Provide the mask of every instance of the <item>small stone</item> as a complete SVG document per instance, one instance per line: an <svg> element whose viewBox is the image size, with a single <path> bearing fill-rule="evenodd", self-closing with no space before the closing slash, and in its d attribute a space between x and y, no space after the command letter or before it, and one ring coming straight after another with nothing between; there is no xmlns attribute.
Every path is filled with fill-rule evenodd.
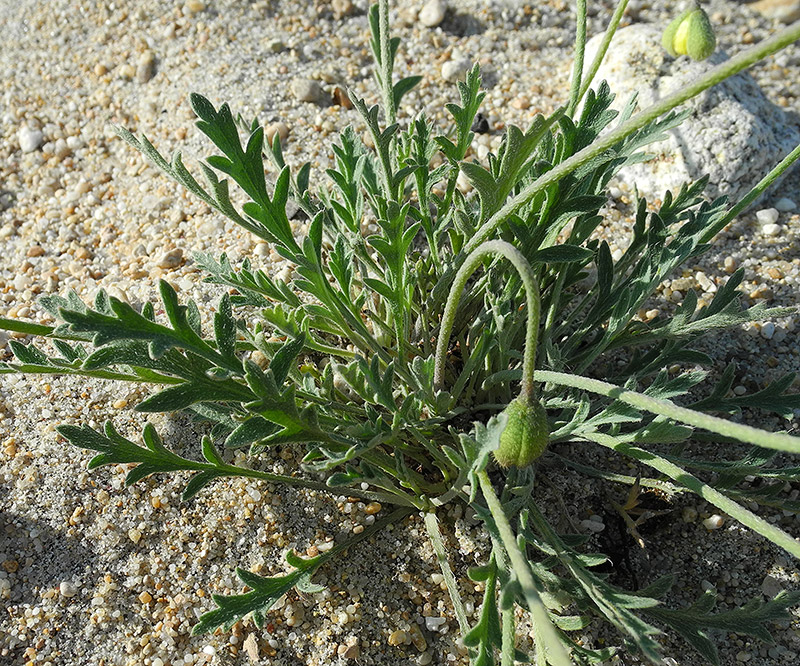
<svg viewBox="0 0 800 666"><path fill-rule="evenodd" d="M17 560L8 559L2 562L2 568L8 573L15 573L19 568L19 564Z"/></svg>
<svg viewBox="0 0 800 666"><path fill-rule="evenodd" d="M426 628L428 631L435 632L439 631L442 626L446 623L446 618L438 616L426 616L424 619Z"/></svg>
<svg viewBox="0 0 800 666"><path fill-rule="evenodd" d="M341 654L342 657L349 660L354 660L360 658L360 648L357 643L352 645L346 647L346 648Z"/></svg>
<svg viewBox="0 0 800 666"><path fill-rule="evenodd" d="M397 629L389 636L388 641L389 646L399 646L405 644L407 640L407 635L405 631L400 629Z"/></svg>
<svg viewBox="0 0 800 666"><path fill-rule="evenodd" d="M798 205L792 200L786 197L784 197L775 202L774 208L780 212L786 212L794 210Z"/></svg>
<svg viewBox="0 0 800 666"><path fill-rule="evenodd" d="M766 575L762 582L761 589L762 593L768 598L771 599L778 595L784 589L780 582L771 575Z"/></svg>
<svg viewBox="0 0 800 666"><path fill-rule="evenodd" d="M723 265L726 272L730 274L734 272L737 268L738 263L736 259L731 256L727 256L724 260Z"/></svg>
<svg viewBox="0 0 800 666"><path fill-rule="evenodd" d="M259 651L257 639L255 634L250 633L243 643L243 647L252 663L259 663Z"/></svg>
<svg viewBox="0 0 800 666"><path fill-rule="evenodd" d="M279 136L281 144L284 145L289 135L289 128L283 121L270 124L265 130L265 135L268 142L271 146L276 134Z"/></svg>
<svg viewBox="0 0 800 666"><path fill-rule="evenodd" d="M784 278L784 273L778 268L774 267L770 267L767 271L770 277L775 280L779 280Z"/></svg>
<svg viewBox="0 0 800 666"><path fill-rule="evenodd" d="M703 521L703 524L706 529L710 531L716 530L720 528L724 525L724 518L718 514L714 514Z"/></svg>
<svg viewBox="0 0 800 666"><path fill-rule="evenodd" d="M382 505L377 502L371 502L365 506L364 511L365 514L370 515L376 514L382 510Z"/></svg>
<svg viewBox="0 0 800 666"><path fill-rule="evenodd" d="M45 250L39 245L33 245L27 250L26 256L32 258L41 256L45 254Z"/></svg>
<svg viewBox="0 0 800 666"><path fill-rule="evenodd" d="M422 652L417 659L417 663L420 666L427 666L431 663L433 658L430 652Z"/></svg>
<svg viewBox="0 0 800 666"><path fill-rule="evenodd" d="M763 324L760 331L760 336L768 340L771 339L774 335L776 329L775 324L771 322L766 322L768 323Z"/></svg>
<svg viewBox="0 0 800 666"><path fill-rule="evenodd" d="M136 68L134 68L132 64L126 63L119 68L118 72L120 76L125 79L132 79L136 74Z"/></svg>
<svg viewBox="0 0 800 666"><path fill-rule="evenodd" d="M94 72L97 77L105 75L108 71L108 68L102 63L97 63L94 67Z"/></svg>
<svg viewBox="0 0 800 666"><path fill-rule="evenodd" d="M266 44L267 51L271 52L276 54L281 52L285 49L285 45L283 41L278 38L269 40Z"/></svg>
<svg viewBox="0 0 800 666"><path fill-rule="evenodd" d="M428 0L419 13L417 18L424 26L432 28L438 26L443 20L447 10L447 6L444 0Z"/></svg>
<svg viewBox="0 0 800 666"><path fill-rule="evenodd" d="M511 101L511 106L516 109L523 110L528 109L530 105L530 101L528 97L524 95L520 95Z"/></svg>
<svg viewBox="0 0 800 666"><path fill-rule="evenodd" d="M345 89L340 86L335 86L332 97L334 104L346 109L352 109L353 105L351 100Z"/></svg>
<svg viewBox="0 0 800 666"><path fill-rule="evenodd" d="M291 90L297 100L305 102L314 103L318 105L322 104L324 97L324 92L320 84L316 81L312 79L305 79L297 78L292 81L291 86Z"/></svg>
<svg viewBox="0 0 800 666"><path fill-rule="evenodd" d="M23 153L29 153L34 151L42 145L44 137L42 131L37 129L33 129L27 126L22 126L18 132L18 140L20 148Z"/></svg>
<svg viewBox="0 0 800 666"><path fill-rule="evenodd" d="M685 523L693 523L697 519L698 513L694 507L688 506L682 510L682 518Z"/></svg>
<svg viewBox="0 0 800 666"><path fill-rule="evenodd" d="M765 236L772 237L776 237L782 233L782 229L781 225L777 224L766 224L762 226L762 231Z"/></svg>
<svg viewBox="0 0 800 666"><path fill-rule="evenodd" d="M331 6L335 19L340 19L351 14L354 8L352 0L331 0Z"/></svg>
<svg viewBox="0 0 800 666"><path fill-rule="evenodd" d="M139 601L143 604L148 604L152 601L152 597L147 591L143 591L138 597Z"/></svg>
<svg viewBox="0 0 800 666"><path fill-rule="evenodd" d="M195 14L201 12L205 10L205 3L200 0L188 0L184 6L189 14Z"/></svg>
<svg viewBox="0 0 800 666"><path fill-rule="evenodd" d="M448 60L442 65L441 72L442 78L446 81L454 82L464 76L470 68L471 64L470 60L463 58L462 59L452 60Z"/></svg>
<svg viewBox="0 0 800 666"><path fill-rule="evenodd" d="M779 211L775 208L768 208L766 209L762 209L756 212L756 217L759 223L763 225L772 224L777 223L779 216Z"/></svg>
<svg viewBox="0 0 800 666"><path fill-rule="evenodd" d="M135 73L136 79L139 83L145 83L151 80L155 76L156 70L156 61L154 53L151 51L145 51L140 57L137 63L136 74Z"/></svg>
<svg viewBox="0 0 800 666"><path fill-rule="evenodd" d="M59 586L59 591L60 595L66 598L71 598L77 595L77 589L75 585L68 581L62 581Z"/></svg>
<svg viewBox="0 0 800 666"><path fill-rule="evenodd" d="M183 252L181 248L174 248L176 249L169 250L163 253L158 259L156 264L159 268L166 269L176 268L178 266L183 262Z"/></svg>
<svg viewBox="0 0 800 666"><path fill-rule="evenodd" d="M427 649L427 642L419 626L415 624L412 624L408 633L415 648L422 653Z"/></svg>
<svg viewBox="0 0 800 666"><path fill-rule="evenodd" d="M139 542L142 536L142 532L135 528L128 531L128 536L131 541L135 544Z"/></svg>

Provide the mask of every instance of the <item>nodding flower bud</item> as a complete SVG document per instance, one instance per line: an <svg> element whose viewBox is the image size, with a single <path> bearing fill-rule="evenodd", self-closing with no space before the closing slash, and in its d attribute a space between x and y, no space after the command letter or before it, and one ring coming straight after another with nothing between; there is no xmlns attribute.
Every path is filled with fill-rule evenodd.
<svg viewBox="0 0 800 666"><path fill-rule="evenodd" d="M706 59L712 54L716 46L716 38L710 21L706 12L695 2L692 7L686 10L671 22L664 32L662 38L662 46L674 57L678 55L687 55L697 61Z"/></svg>
<svg viewBox="0 0 800 666"><path fill-rule="evenodd" d="M512 465L522 468L527 466L541 456L547 446L549 439L549 432L546 411L538 401L518 397L508 404L504 412L508 418L506 425L500 437L499 447L494 451L495 458L501 466L508 467Z"/></svg>

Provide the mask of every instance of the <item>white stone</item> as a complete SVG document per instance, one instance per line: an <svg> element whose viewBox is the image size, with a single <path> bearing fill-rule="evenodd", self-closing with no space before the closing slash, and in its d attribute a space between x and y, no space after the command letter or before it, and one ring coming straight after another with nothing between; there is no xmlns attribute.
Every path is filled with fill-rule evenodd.
<svg viewBox="0 0 800 666"><path fill-rule="evenodd" d="M761 327L760 332L760 336L768 340L773 338L776 328L774 323L770 322L765 322Z"/></svg>
<svg viewBox="0 0 800 666"><path fill-rule="evenodd" d="M782 232L782 227L777 224L765 224L762 228L762 232L769 237L774 237L780 235Z"/></svg>
<svg viewBox="0 0 800 666"><path fill-rule="evenodd" d="M71 582L67 581L62 581L59 586L59 591L61 595L66 598L70 598L74 597L77 593L77 589Z"/></svg>
<svg viewBox="0 0 800 666"><path fill-rule="evenodd" d="M18 142L23 153L29 153L34 151L42 145L43 141L43 134L41 130L31 128L27 126L22 126L18 132Z"/></svg>
<svg viewBox="0 0 800 666"><path fill-rule="evenodd" d="M324 98L324 92L319 82L312 79L298 79L293 80L291 84L291 89L296 99L300 101L321 104Z"/></svg>
<svg viewBox="0 0 800 666"><path fill-rule="evenodd" d="M703 521L703 524L706 529L710 531L720 529L724 524L724 519L721 515L714 514L708 518Z"/></svg>
<svg viewBox="0 0 800 666"><path fill-rule="evenodd" d="M766 208L768 209L763 209L756 212L756 217L759 223L763 225L769 224L773 224L777 222L779 218L779 211L775 208Z"/></svg>
<svg viewBox="0 0 800 666"><path fill-rule="evenodd" d="M726 194L731 201L737 201L779 161L800 142L800 132L781 109L769 101L750 74L742 73L712 88L686 103L691 115L677 128L670 131L668 140L646 146L644 151L655 156L647 162L627 166L617 175L620 181L636 184L640 192L649 198L662 198L666 190L677 192L681 185L707 174L711 177L705 193L712 198ZM638 105L641 110L677 91L729 57L719 50L706 61L696 62L684 57L671 58L661 46L662 27L650 24L638 23L619 30L592 85L595 91L604 78L617 96L612 106L617 109L623 108L634 92L638 93ZM585 59L586 69L593 60L603 35L599 35L587 44Z"/></svg>
<svg viewBox="0 0 800 666"><path fill-rule="evenodd" d="M446 618L442 617L437 617L424 617L426 628L430 631L439 631L440 627L446 623Z"/></svg>
<svg viewBox="0 0 800 666"><path fill-rule="evenodd" d="M446 81L455 81L463 77L471 67L471 63L469 59L463 58L447 61L442 65L441 72L442 78Z"/></svg>
<svg viewBox="0 0 800 666"><path fill-rule="evenodd" d="M798 206L793 200L786 197L782 197L775 203L774 208L781 212L786 212L794 210Z"/></svg>
<svg viewBox="0 0 800 666"><path fill-rule="evenodd" d="M447 6L444 0L428 0L418 14L418 20L427 27L437 27L443 20L447 10Z"/></svg>

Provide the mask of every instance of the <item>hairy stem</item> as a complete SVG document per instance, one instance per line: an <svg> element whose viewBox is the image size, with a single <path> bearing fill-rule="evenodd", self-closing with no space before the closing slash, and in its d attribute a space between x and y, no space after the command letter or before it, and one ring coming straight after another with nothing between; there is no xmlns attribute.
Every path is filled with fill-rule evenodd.
<svg viewBox="0 0 800 666"><path fill-rule="evenodd" d="M467 282L486 256L491 255L500 255L507 259L514 267L522 279L526 293L527 309L527 323L521 394L525 399L532 399L534 392L534 377L535 361L540 315L540 300L539 287L530 265L521 252L509 243L499 240L492 240L484 243L472 252L458 271L449 292L440 329L435 358L434 371L434 388L438 390L443 389L445 359L458 305Z"/></svg>
<svg viewBox="0 0 800 666"><path fill-rule="evenodd" d="M584 64L584 57L586 38L586 0L577 0L576 5L576 28L575 51L572 74L572 79L569 102L566 113L567 116L572 117L575 112L580 98L582 73Z"/></svg>
<svg viewBox="0 0 800 666"><path fill-rule="evenodd" d="M556 666L570 666L571 662L550 619L546 609L539 595L536 582L527 559L522 551L501 503L494 490L485 470L481 470L477 475L481 490L500 536L503 547L509 558L513 573L516 577L531 614L534 623L543 637L548 650L550 663Z"/></svg>
<svg viewBox="0 0 800 666"><path fill-rule="evenodd" d="M588 71L583 79L578 97L577 103L579 103L588 90L600 66L623 15L629 0L620 0L610 21L601 43Z"/></svg>
<svg viewBox="0 0 800 666"><path fill-rule="evenodd" d="M605 382L591 378L550 371L536 371L535 377L537 381L572 387L609 397L642 410L673 419L677 421L735 439L740 442L791 453L800 453L800 438L781 433L766 432L753 427L733 422L676 405L670 401L658 399ZM587 436L585 432L580 436Z"/></svg>

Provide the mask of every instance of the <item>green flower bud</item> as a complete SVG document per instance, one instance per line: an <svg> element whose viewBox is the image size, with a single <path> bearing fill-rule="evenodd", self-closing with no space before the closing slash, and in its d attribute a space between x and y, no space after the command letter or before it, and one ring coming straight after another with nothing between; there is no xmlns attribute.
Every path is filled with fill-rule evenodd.
<svg viewBox="0 0 800 666"><path fill-rule="evenodd" d="M662 45L668 53L674 57L680 55L687 55L695 60L704 60L712 54L716 45L716 38L710 21L706 12L696 3L694 6L686 10L671 22L664 32L662 38Z"/></svg>
<svg viewBox="0 0 800 666"><path fill-rule="evenodd" d="M501 466L506 467L513 465L520 467L526 467L541 456L547 446L549 439L549 431L546 411L537 400L527 400L519 396L509 404L504 411L508 418L507 423L500 437L499 447L494 451L495 458Z"/></svg>

